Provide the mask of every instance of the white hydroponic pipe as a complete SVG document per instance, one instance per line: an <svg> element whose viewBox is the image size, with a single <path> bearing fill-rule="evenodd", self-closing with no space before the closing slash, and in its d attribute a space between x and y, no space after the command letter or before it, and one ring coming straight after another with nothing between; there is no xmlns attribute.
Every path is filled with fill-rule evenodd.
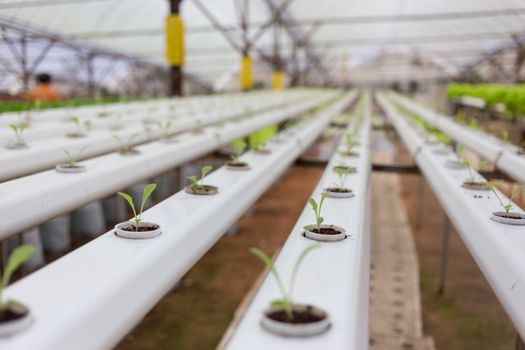
<svg viewBox="0 0 525 350"><path fill-rule="evenodd" d="M505 144L493 136L485 133L459 124L451 118L433 111L405 97L395 94L388 94L390 98L400 105L415 113L430 123L443 132L456 140L492 163L500 170L521 183L525 183L525 155L519 155L517 147Z"/></svg>
<svg viewBox="0 0 525 350"><path fill-rule="evenodd" d="M364 122L356 139L361 143L355 150L359 156L345 161L345 165L357 167L357 172L349 175L348 184L356 196L352 198L325 198L322 213L324 223L340 226L347 230L349 237L341 241L321 243L321 248L314 251L305 259L297 278L293 296L296 303L308 304L323 309L328 313L332 326L325 334L301 338L276 335L263 328L260 323L263 311L268 308L271 301L282 297L272 275L268 274L224 348L230 350L260 350L328 349L332 350L367 349L369 340L368 321L370 214L370 103L367 99ZM286 286L296 260L303 249L317 242L305 238L301 235L304 226L316 223L310 204L307 204L275 261L276 269L280 272ZM338 180L333 167L340 164L336 153L331 159L312 197L318 201L324 188L331 186ZM347 131L354 129L351 124Z"/></svg>
<svg viewBox="0 0 525 350"><path fill-rule="evenodd" d="M379 93L377 100L389 118L430 185L433 191L473 257L516 327L522 338L525 338L525 243L524 226L515 226L502 224L491 220L491 213L502 210L495 196L489 191L474 191L466 189L461 186L468 175L467 169L450 169L445 164L447 159L457 160L456 155L441 155L434 152L437 146L427 144L405 117L383 96ZM500 197L504 200L508 200L502 193L498 192ZM517 206L515 212L524 213Z"/></svg>
<svg viewBox="0 0 525 350"><path fill-rule="evenodd" d="M201 135L184 134L174 143L164 143L158 142L145 144L136 148L141 154L130 156L125 156L114 153L92 158L81 163L88 169L82 173L64 174L51 170L9 181L0 184L0 211L3 217L0 233L0 239L27 229L96 200L106 197L135 183L155 176L208 153L236 139L243 137L268 125L274 124L294 116L303 111L306 106L301 104L261 114L249 119L226 124L222 127L209 128ZM355 97L355 92L340 99L336 104L347 103Z"/></svg>
<svg viewBox="0 0 525 350"><path fill-rule="evenodd" d="M132 138L131 145L137 145L157 139L162 135L158 125L153 125L146 131L144 127L134 124L121 131L98 130L90 133L84 138L66 138L62 137L31 142L29 149L17 150L0 150L0 182L52 168L56 165L68 161L64 149L74 155L80 155L77 160L87 159L99 155L115 151L126 144ZM335 96L333 91L324 93L314 97L308 94L303 97L293 99L289 105L303 106L305 109L320 103L327 101ZM197 126L195 116L179 118L173 121L173 125L167 133L171 135L190 130ZM238 112L220 114L216 112L204 115L200 120L201 124L205 126L224 121L238 116ZM254 115L263 114L254 108ZM271 107L278 108L277 106L270 105Z"/></svg>
<svg viewBox="0 0 525 350"><path fill-rule="evenodd" d="M0 348L4 350L25 349L53 350L60 349L109 349L116 345L200 258L245 211L280 177L299 155L311 145L333 117L342 111L353 98L347 96L296 128L296 134L290 134L284 143L270 145L272 153L266 155L249 152L241 158L252 166L250 171L231 171L221 168L207 177L206 183L219 187L219 194L212 196L195 196L182 191L146 211L143 217L145 221L155 222L162 227L162 234L156 238L145 240L128 240L119 238L111 231L107 233L7 288L4 296L21 301L30 308L34 316L34 322L28 329L9 338L0 338Z"/></svg>

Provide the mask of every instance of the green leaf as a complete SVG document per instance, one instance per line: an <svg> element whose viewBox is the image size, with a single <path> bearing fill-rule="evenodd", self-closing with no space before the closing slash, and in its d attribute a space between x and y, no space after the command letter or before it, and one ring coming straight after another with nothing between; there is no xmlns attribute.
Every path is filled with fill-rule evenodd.
<svg viewBox="0 0 525 350"><path fill-rule="evenodd" d="M252 247L249 252L256 256L263 261L267 268L271 273L274 277L277 283L279 289L284 299L287 299L287 295L283 284L279 274L275 268L272 260L268 255L258 248Z"/></svg>
<svg viewBox="0 0 525 350"><path fill-rule="evenodd" d="M201 179L203 179L213 168L212 166L208 165L209 166L204 166L201 170Z"/></svg>
<svg viewBox="0 0 525 350"><path fill-rule="evenodd" d="M295 263L292 272L289 288L289 299L292 296L296 278L297 274L302 263L305 257L313 250L321 247L320 244L312 244L304 249L300 254Z"/></svg>
<svg viewBox="0 0 525 350"><path fill-rule="evenodd" d="M317 203L314 198L310 198L308 201L308 202L312 208L316 215L317 217L317 211L318 207Z"/></svg>
<svg viewBox="0 0 525 350"><path fill-rule="evenodd" d="M13 273L17 268L31 257L34 252L35 248L29 245L24 245L15 249L11 254L7 262L4 273L2 277L2 289L6 287Z"/></svg>
<svg viewBox="0 0 525 350"><path fill-rule="evenodd" d="M143 194L141 206L139 214L139 216L141 216L143 211L144 206L147 200L155 189L156 189L157 185L158 184L152 183L146 186L143 191Z"/></svg>
<svg viewBox="0 0 525 350"><path fill-rule="evenodd" d="M192 175L193 176L187 176L186 178L190 180L192 183L193 184L197 182L197 177Z"/></svg>
<svg viewBox="0 0 525 350"><path fill-rule="evenodd" d="M135 217L137 216L136 210L133 202L133 198L128 194L123 192L117 192L117 194L123 198L128 202L131 207Z"/></svg>

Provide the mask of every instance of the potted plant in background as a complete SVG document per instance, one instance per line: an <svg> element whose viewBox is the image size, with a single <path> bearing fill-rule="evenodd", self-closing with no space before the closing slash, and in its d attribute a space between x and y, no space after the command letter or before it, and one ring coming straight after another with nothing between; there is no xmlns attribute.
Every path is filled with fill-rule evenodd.
<svg viewBox="0 0 525 350"><path fill-rule="evenodd" d="M514 207L513 202L514 197L518 194L522 186L517 187L512 191L511 196L507 203L504 202L497 192L497 191L491 182L486 182L486 186L493 192L497 199L500 205L505 211L499 211L493 212L491 216L491 220L501 223L505 224L514 225L525 225L525 214L521 213L511 212L512 208Z"/></svg>
<svg viewBox="0 0 525 350"><path fill-rule="evenodd" d="M189 176L187 177L192 183L184 188L187 193L198 195L213 195L218 193L218 187L210 185L205 185L204 180L205 176L214 168L210 165L202 167L201 172L201 178L199 179L195 176Z"/></svg>
<svg viewBox="0 0 525 350"><path fill-rule="evenodd" d="M338 179L338 183L332 186L328 187L324 189L323 193L325 193L327 197L338 198L349 198L354 197L353 191L349 188L345 187L345 183L348 176L352 171L348 169L343 170L342 168L338 168L336 171Z"/></svg>
<svg viewBox="0 0 525 350"><path fill-rule="evenodd" d="M73 153L65 149L63 151L67 159L66 163L57 164L55 168L57 172L66 173L75 173L84 172L87 168L83 165L78 164L78 161L85 150L88 146L84 146L81 150L74 155Z"/></svg>
<svg viewBox="0 0 525 350"><path fill-rule="evenodd" d="M295 303L292 297L297 274L302 263L306 256L312 251L320 247L317 243L305 248L298 257L294 265L290 279L288 291L286 291L282 278L276 269L272 260L261 250L257 248L251 248L250 252L262 260L274 278L281 294L281 299L272 301L269 308L264 311L261 322L262 326L266 329L274 333L282 335L298 337L311 336L323 333L330 327L330 321L327 312L315 306Z"/></svg>
<svg viewBox="0 0 525 350"><path fill-rule="evenodd" d="M488 162L484 160L479 160L475 170L467 160L463 160L463 165L468 171L469 175L467 179L462 183L462 187L473 190L488 190L490 189L486 186L486 182L478 176L477 172L479 172L482 167Z"/></svg>
<svg viewBox="0 0 525 350"><path fill-rule="evenodd" d="M142 215L146 201L150 196L157 186L154 182L144 187L140 209L137 213L132 196L126 193L118 192L117 194L126 200L130 206L134 215L132 221L120 223L115 226L116 235L122 238L137 239L146 239L153 238L161 234L161 229L159 224L142 221Z"/></svg>
<svg viewBox="0 0 525 350"><path fill-rule="evenodd" d="M231 160L226 163L226 168L230 170L249 170L250 168L248 163L240 160L240 157L246 148L246 142L241 139L234 141L231 145L234 151L234 155L231 155Z"/></svg>
<svg viewBox="0 0 525 350"><path fill-rule="evenodd" d="M0 285L0 337L9 336L24 329L30 325L32 321L30 314L30 310L27 307L16 301L3 299L3 292L7 286L12 275L21 265L31 257L34 252L34 247L29 245L24 245L16 248L10 255L1 276Z"/></svg>
<svg viewBox="0 0 525 350"><path fill-rule="evenodd" d="M27 128L27 124L24 122L19 123L21 124L11 124L9 125L10 129L14 132L15 136L15 140L11 142L7 143L6 147L9 149L14 149L12 150L21 149L25 149L29 147L25 140L24 141L23 134L24 130Z"/></svg>
<svg viewBox="0 0 525 350"><path fill-rule="evenodd" d="M75 126L75 131L70 132L66 133L67 138L68 137L75 138L86 137L87 135L85 131L85 129L87 129L88 124L86 124L86 128L83 127L79 117L77 116L72 116L70 120L72 121Z"/></svg>
<svg viewBox="0 0 525 350"><path fill-rule="evenodd" d="M330 224L323 224L324 219L321 215L322 206L326 197L326 191L321 196L320 202L318 204L314 198L310 198L308 202L310 205L314 213L316 222L315 224L309 225L304 226L304 236L307 238L319 241L337 241L342 240L346 238L346 231L344 228Z"/></svg>
<svg viewBox="0 0 525 350"><path fill-rule="evenodd" d="M134 133L131 135L126 139L125 140L121 138L117 135L113 135L113 137L120 145L119 149L117 151L119 154L124 155L137 155L141 152L136 149L135 148L133 143L134 139L138 137L140 133Z"/></svg>

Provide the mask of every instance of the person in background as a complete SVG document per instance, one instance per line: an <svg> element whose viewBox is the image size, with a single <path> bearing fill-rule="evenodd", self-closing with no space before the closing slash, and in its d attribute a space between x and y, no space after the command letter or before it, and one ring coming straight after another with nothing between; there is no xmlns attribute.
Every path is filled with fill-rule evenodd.
<svg viewBox="0 0 525 350"><path fill-rule="evenodd" d="M28 100L32 101L47 102L54 102L62 100L60 96L51 85L52 79L49 74L44 73L36 75L36 81L37 85L35 89L27 95Z"/></svg>

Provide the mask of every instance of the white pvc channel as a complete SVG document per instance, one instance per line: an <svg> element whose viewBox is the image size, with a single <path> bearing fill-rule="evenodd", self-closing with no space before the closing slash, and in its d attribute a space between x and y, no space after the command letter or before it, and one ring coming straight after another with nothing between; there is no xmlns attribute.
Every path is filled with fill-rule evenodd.
<svg viewBox="0 0 525 350"><path fill-rule="evenodd" d="M67 162L64 149L75 155L83 149L79 160L87 159L99 155L115 151L121 147L134 133L139 135L133 139L133 145L137 145L160 138L161 133L157 125L151 125L148 129L134 124L120 131L111 131L103 130L91 132L85 138L72 138L62 137L31 142L30 147L22 150L8 150L0 151L0 162L2 166L0 170L0 182L12 179L47 169L53 168L56 164ZM173 121L173 126L169 131L170 135L190 130L197 126L195 117L181 117ZM237 117L239 115L226 110L221 117L217 112L204 115L200 120L203 126L209 125ZM310 99L304 105L311 105L312 96L306 94L300 98L291 99L288 104L298 103ZM316 97L313 101L325 100L334 96L333 92L326 92ZM274 101L269 101L270 107L279 108ZM116 141L114 135L118 136L123 142ZM254 107L254 114L259 113Z"/></svg>
<svg viewBox="0 0 525 350"><path fill-rule="evenodd" d="M382 95L378 95L378 102L385 111L437 197L446 213L458 232L514 324L523 339L525 336L525 231L524 226L514 226L498 223L491 220L491 213L502 210L494 194L486 191L476 191L464 189L460 186L467 176L467 169L450 169L445 166L445 159L458 159L453 155L446 156L436 154L432 151L436 146L425 144L423 139L401 113ZM514 212L523 213L521 209L515 205ZM500 197L507 201L506 196L499 192Z"/></svg>
<svg viewBox="0 0 525 350"><path fill-rule="evenodd" d="M326 197L322 213L326 224L333 224L345 228L350 237L342 241L321 243L321 248L313 251L304 261L299 272L294 290L294 302L301 304L309 304L328 311L332 326L325 334L303 338L287 337L274 334L263 328L260 323L263 312L273 300L281 298L273 276L268 274L225 347L229 350L268 350L320 349L341 350L355 349L359 350L368 349L368 316L369 268L370 200L370 107L368 103L365 109L365 120L357 138L361 145L356 148L360 157L348 158L345 165L356 166L358 171L349 175L347 184L353 189L356 197L343 199ZM308 246L317 242L304 238L301 234L303 226L315 223L315 218L309 205L307 204L275 261L275 265L287 285L292 268L300 252ZM338 179L332 167L337 164L338 155L334 154L312 196L318 202L323 189L333 184Z"/></svg>
<svg viewBox="0 0 525 350"><path fill-rule="evenodd" d="M221 118L224 113L231 115L244 113L247 107L253 107L255 110L267 108L270 103L278 103L288 96L293 102L293 96L298 94L295 91L278 94L274 94L268 95L268 100L265 100L264 96L258 99L250 94L241 98L236 103L230 103L231 99L228 95L223 98L223 104L213 109L212 103L216 104L217 100L203 101L203 105L190 113L186 113L186 116L190 116L195 120L205 119L210 118L210 114L215 118ZM145 119L152 120L166 121L175 118L179 118L185 114L178 113L173 115L169 113L166 107L162 108L159 106L149 108L145 108L138 105L138 109L128 111L120 121L116 119L116 115L102 117L97 114L90 114L82 118L80 123L86 134L87 133L106 128L111 128L124 122L128 125L137 124ZM78 128L74 123L68 120L71 115L61 121L57 120L53 120L46 122L38 122L38 114L31 119L36 121L30 124L28 128L24 131L23 137L29 143L38 140L47 139L57 137L63 137L68 133L76 132ZM2 128L0 126L0 143L5 144L14 140L14 134L7 125ZM85 126L86 121L90 126L86 130ZM6 150L1 147L0 153ZM305 94L312 94L315 92L311 91Z"/></svg>
<svg viewBox="0 0 525 350"><path fill-rule="evenodd" d="M518 147L506 144L497 138L481 131L472 129L466 126L461 125L454 121L453 118L439 114L405 97L395 94L387 95L395 102L418 115L457 141L495 165L499 169L521 183L525 183L525 155L517 155Z"/></svg>
<svg viewBox="0 0 525 350"><path fill-rule="evenodd" d="M355 95L348 95L309 120L296 127L296 133L289 136L285 142L270 145L272 153L267 155L249 152L241 158L252 166L251 171L239 172L231 171L221 168L207 177L206 183L219 187L219 194L212 196L197 196L181 191L146 211L143 217L145 221L159 223L163 233L156 238L147 240L129 240L116 237L112 231L107 233L7 288L5 298L15 298L29 307L34 317L34 322L28 329L10 338L0 339L0 348L4 350L15 349L37 349L41 350L72 349L109 349L116 345L201 257L244 212L280 177L299 155L309 147L333 118L345 108Z"/></svg>
<svg viewBox="0 0 525 350"><path fill-rule="evenodd" d="M285 120L326 101L326 96L311 101L260 114L251 118L227 124L221 127L206 129L202 135L181 134L177 142L171 143L153 142L136 147L140 154L132 156L125 156L113 153L90 159L81 163L86 166L87 171L75 174L64 174L51 170L9 181L0 184L0 211L4 217L0 234L1 239L47 221L62 214L69 212L86 204L109 195L140 181L148 179L210 152L234 140L245 136L266 126ZM346 102L354 97L355 93L345 96L342 102Z"/></svg>

